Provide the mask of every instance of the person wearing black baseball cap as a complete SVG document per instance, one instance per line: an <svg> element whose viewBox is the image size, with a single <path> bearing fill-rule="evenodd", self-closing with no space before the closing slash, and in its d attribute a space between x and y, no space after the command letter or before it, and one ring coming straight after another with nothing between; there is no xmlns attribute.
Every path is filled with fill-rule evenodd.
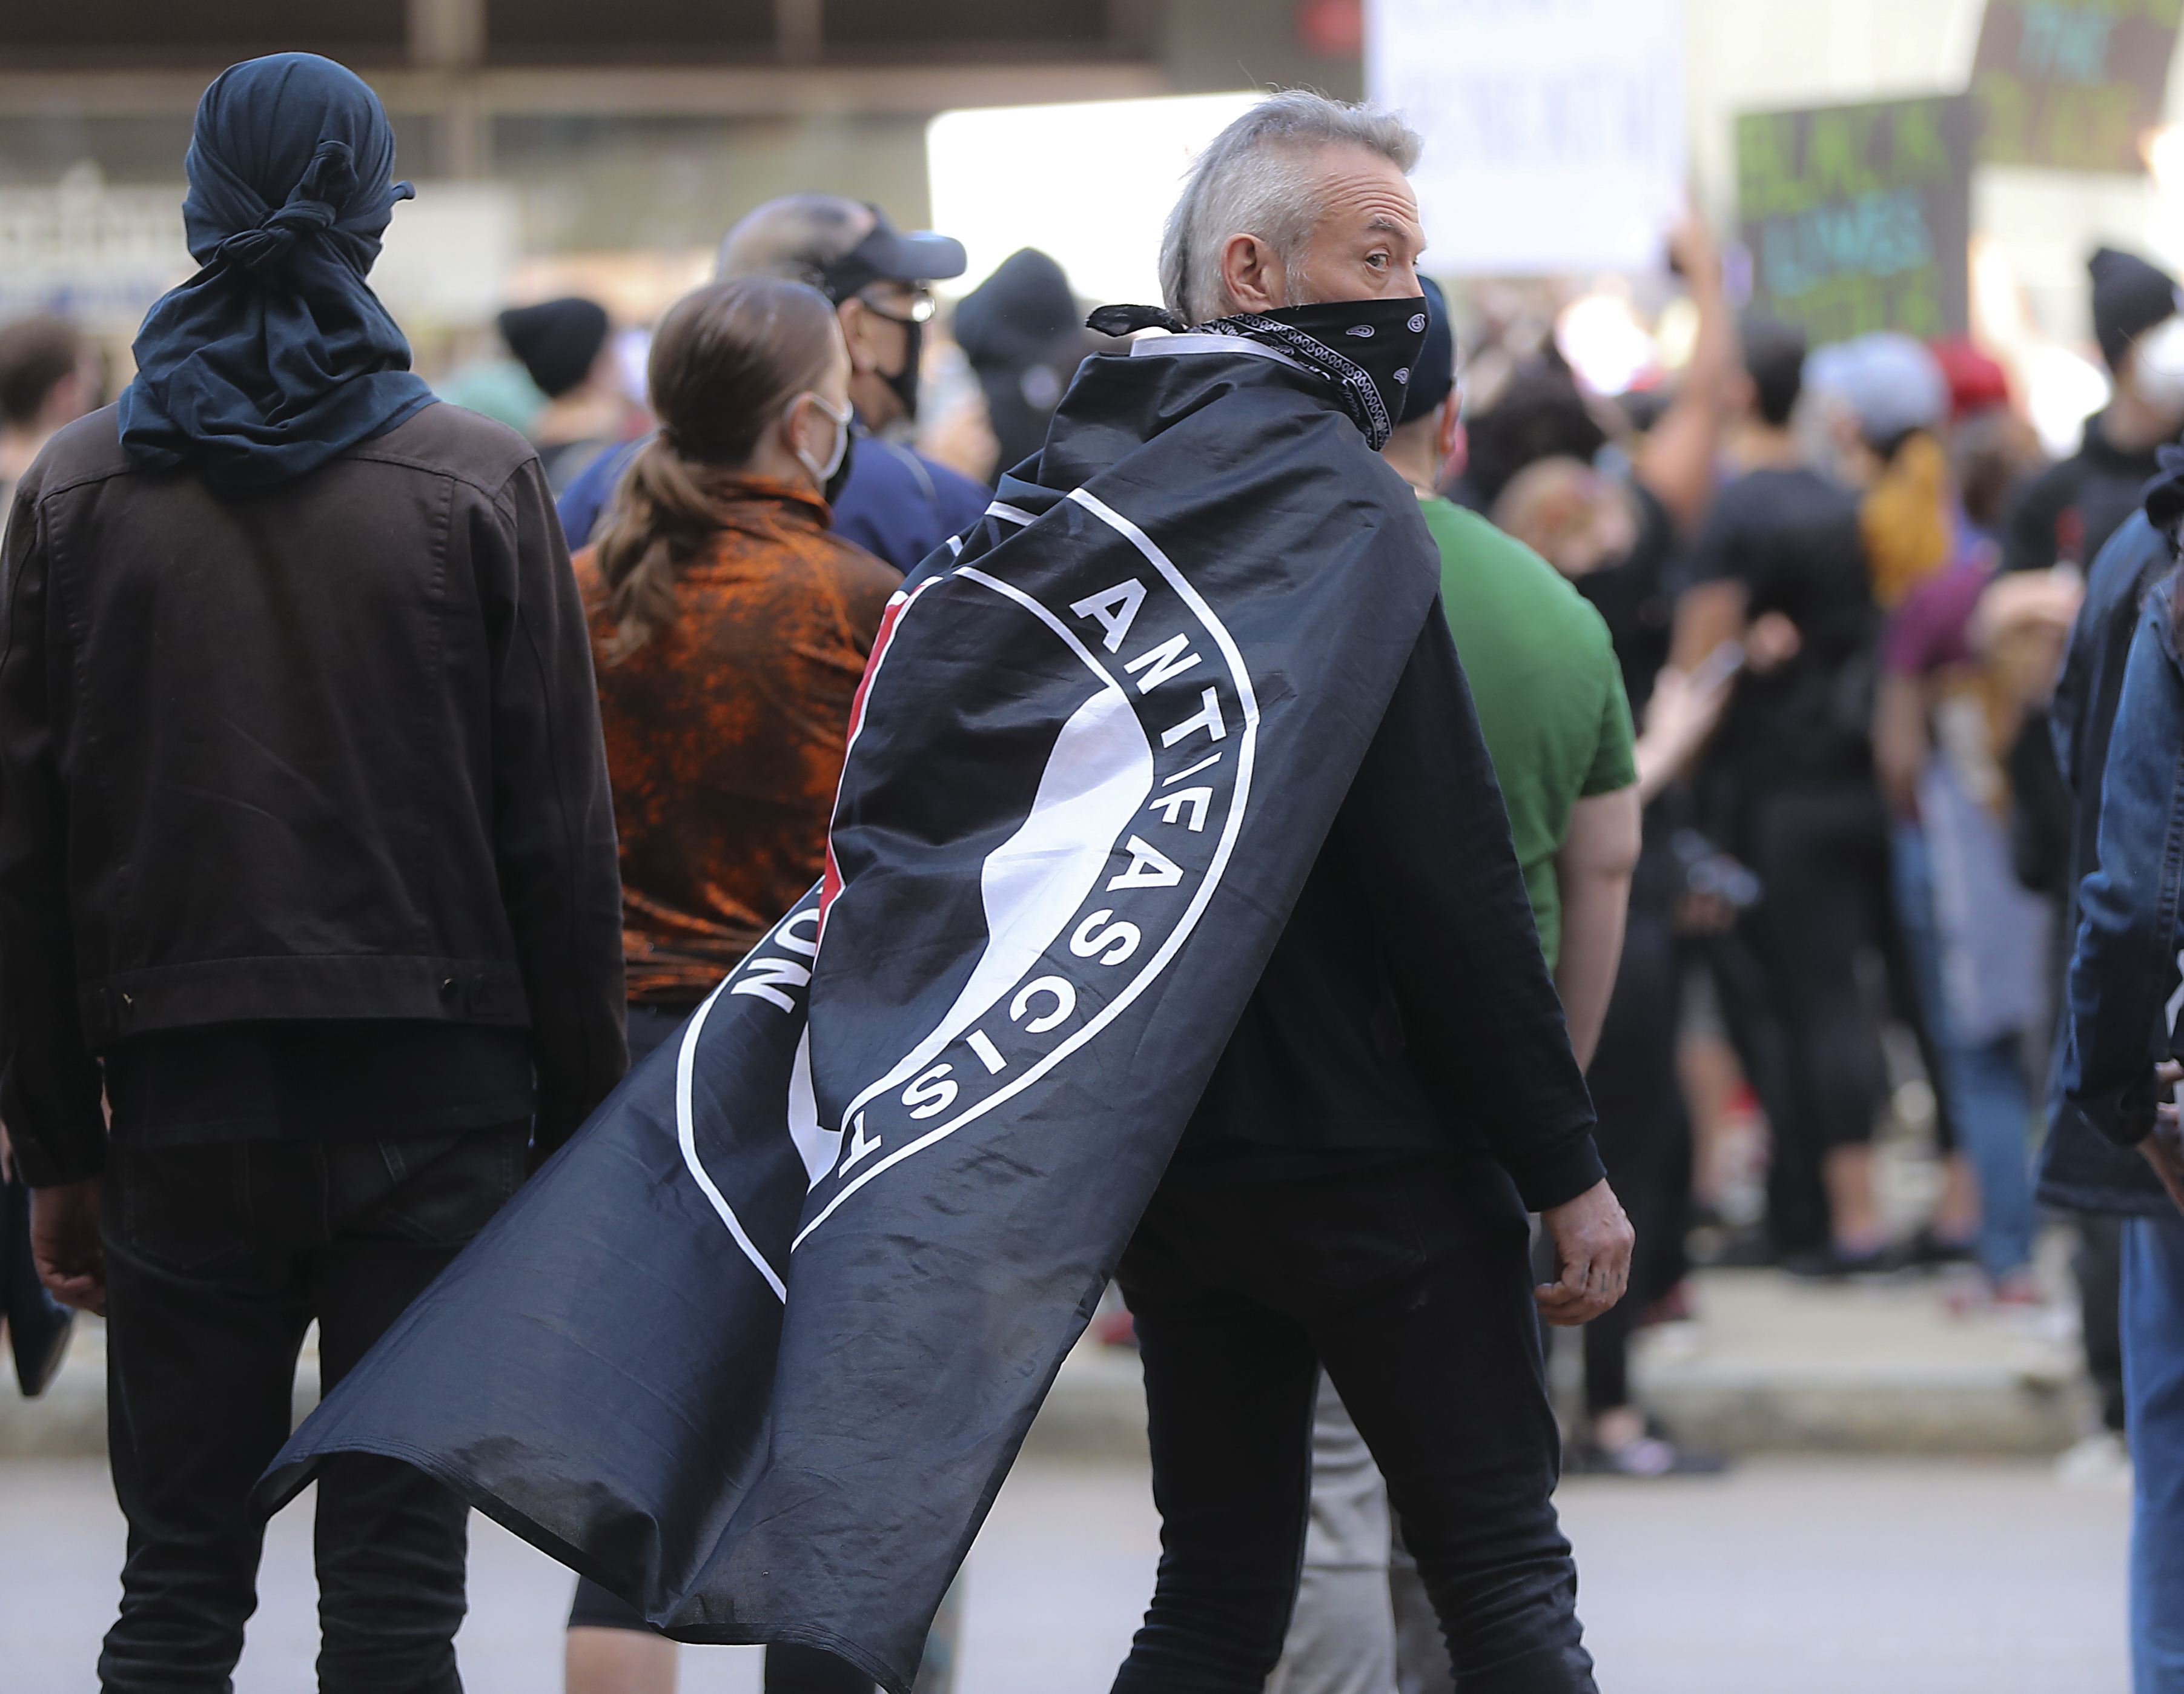
<svg viewBox="0 0 2184 1694"><path fill-rule="evenodd" d="M2025 485L2010 509L2003 535L2002 571L2042 570L2065 560L2088 570L2107 539L2137 509L2144 484L2159 472L2156 450L2184 429L2184 301L2173 278L2137 256L2103 247L2088 259L2094 336L2114 378L2114 393L2108 406L2086 421L2080 449Z"/></svg>
<svg viewBox="0 0 2184 1694"><path fill-rule="evenodd" d="M879 208L840 196L808 192L781 197L755 208L727 233L716 263L717 281L760 275L798 281L817 289L835 304L853 365L850 392L858 427L850 453L829 493L834 531L907 572L946 538L977 520L992 496L983 485L879 433L915 417L923 326L936 309L928 284L961 276L968 262L961 243L943 234L900 231ZM572 546L583 545L632 450L601 456L564 494L558 507Z"/></svg>

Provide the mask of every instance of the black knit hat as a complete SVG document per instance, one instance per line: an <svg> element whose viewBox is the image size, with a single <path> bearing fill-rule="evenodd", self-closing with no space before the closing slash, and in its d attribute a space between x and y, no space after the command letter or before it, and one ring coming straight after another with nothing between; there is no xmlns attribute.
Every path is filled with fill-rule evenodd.
<svg viewBox="0 0 2184 1694"><path fill-rule="evenodd" d="M592 300L571 296L502 312L496 322L511 352L525 366L537 387L550 398L559 398L583 382L606 341L610 321L605 309Z"/></svg>
<svg viewBox="0 0 2184 1694"><path fill-rule="evenodd" d="M1409 423L1429 415L1446 399L1455 386L1455 347L1449 313L1441 289L1432 279L1421 277L1420 281L1427 304L1428 326L1424 343L1412 371L1400 423Z"/></svg>
<svg viewBox="0 0 2184 1694"><path fill-rule="evenodd" d="M2132 254L2104 247L2093 253L2087 265L2092 280L2092 313L2096 337L2105 361L2112 371L2119 368L2133 340L2179 310L2179 293L2173 279L2146 261Z"/></svg>

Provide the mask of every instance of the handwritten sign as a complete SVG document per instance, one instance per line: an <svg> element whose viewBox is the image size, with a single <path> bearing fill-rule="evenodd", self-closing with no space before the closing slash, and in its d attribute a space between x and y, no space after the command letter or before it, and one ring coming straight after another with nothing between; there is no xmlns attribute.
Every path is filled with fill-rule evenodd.
<svg viewBox="0 0 2184 1694"><path fill-rule="evenodd" d="M1424 157L1412 179L1429 248L1424 267L1435 274L1533 274L1656 268L1662 263L1664 232L1681 208L1686 189L1682 0L1368 0L1366 68L1373 99L1401 113L1424 139Z"/></svg>
<svg viewBox="0 0 2184 1694"><path fill-rule="evenodd" d="M2108 171L2142 171L2139 137L2161 120L2168 75L2184 0L1988 0L1973 67L1972 89L1983 118L1980 153L1982 162Z"/></svg>
<svg viewBox="0 0 2184 1694"><path fill-rule="evenodd" d="M1752 256L1754 309L1803 328L1814 345L1887 328L1925 337L1965 332L1969 319L1969 190L1975 113L1967 96L1741 115L1737 122L1740 208L1743 239Z"/></svg>

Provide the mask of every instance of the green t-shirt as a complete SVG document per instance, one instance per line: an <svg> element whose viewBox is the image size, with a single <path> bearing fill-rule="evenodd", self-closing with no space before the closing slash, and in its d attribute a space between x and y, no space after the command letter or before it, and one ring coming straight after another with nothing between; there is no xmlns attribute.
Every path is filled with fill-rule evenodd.
<svg viewBox="0 0 2184 1694"><path fill-rule="evenodd" d="M1421 499L1421 510L1442 554L1442 600L1510 818L1513 840L1549 966L1558 960L1562 910L1553 860L1567 833L1574 801L1629 786L1636 781L1631 720L1608 630L1597 611L1543 559L1473 512L1439 498Z"/></svg>

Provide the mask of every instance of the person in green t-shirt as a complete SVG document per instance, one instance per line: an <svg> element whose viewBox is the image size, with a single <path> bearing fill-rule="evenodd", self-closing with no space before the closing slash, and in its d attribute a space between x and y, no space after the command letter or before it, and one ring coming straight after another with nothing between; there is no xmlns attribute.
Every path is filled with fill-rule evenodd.
<svg viewBox="0 0 2184 1694"><path fill-rule="evenodd" d="M1402 419L1383 454L1418 489L1422 513L1442 553L1442 601L1501 788L1544 950L1564 1004L1573 1048L1581 1065L1591 1062L1615 982L1632 873L1641 850L1641 814L1630 712L1607 623L1571 584L1530 549L1434 492L1453 414L1454 352L1446 307L1435 284L1426 281L1430 324ZM1396 1685L1400 1630L1402 1686L1447 1686L1451 1672L1413 1565L1392 1541L1384 1485L1340 1401L1323 1379L1315 1420L1312 1508L1300 1593L1283 1658L1268 1684L1270 1694L1334 1694Z"/></svg>

